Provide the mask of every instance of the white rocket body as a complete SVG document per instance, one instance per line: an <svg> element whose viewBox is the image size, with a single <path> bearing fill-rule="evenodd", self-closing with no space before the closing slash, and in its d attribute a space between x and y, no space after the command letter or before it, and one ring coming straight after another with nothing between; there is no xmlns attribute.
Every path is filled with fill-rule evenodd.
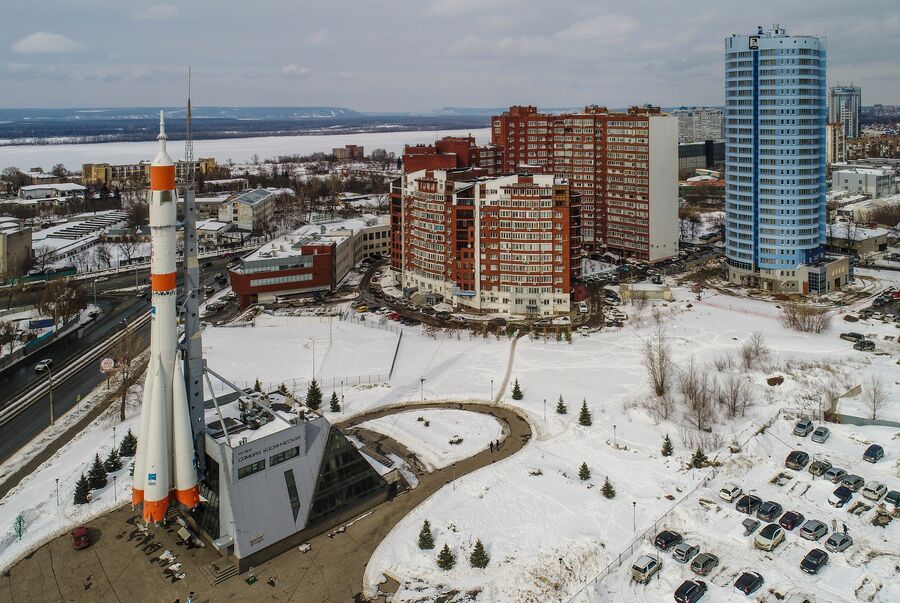
<svg viewBox="0 0 900 603"><path fill-rule="evenodd" d="M144 521L156 523L163 519L172 500L176 499L190 509L200 501L184 376L180 366L181 358L177 350L176 301L176 217L175 166L166 151L163 117L161 112L160 119L159 151L150 167L149 217L151 233L151 281L152 285L150 358L143 396L140 433L135 461L132 501L134 505L143 503Z"/></svg>

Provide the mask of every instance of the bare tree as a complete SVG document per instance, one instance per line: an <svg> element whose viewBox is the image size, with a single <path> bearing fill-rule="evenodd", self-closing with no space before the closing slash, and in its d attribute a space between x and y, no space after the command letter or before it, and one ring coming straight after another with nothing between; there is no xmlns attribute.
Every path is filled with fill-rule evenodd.
<svg viewBox="0 0 900 603"><path fill-rule="evenodd" d="M674 401L671 396L667 395L655 396L646 401L645 405L651 415L656 421L667 420L674 409Z"/></svg>
<svg viewBox="0 0 900 603"><path fill-rule="evenodd" d="M863 398L872 420L877 420L880 413L887 404L889 399L887 389L881 376L874 373L863 388Z"/></svg>
<svg viewBox="0 0 900 603"><path fill-rule="evenodd" d="M740 347L740 353L743 369L749 370L755 367L759 361L763 360L768 356L769 352L763 336L761 332L758 331L753 333L749 339Z"/></svg>
<svg viewBox="0 0 900 603"><path fill-rule="evenodd" d="M140 377L142 365L136 361L142 350L141 342L135 331L129 329L111 349L114 356L117 374L115 394L119 399L119 415L120 421L124 421L129 389Z"/></svg>
<svg viewBox="0 0 900 603"><path fill-rule="evenodd" d="M47 245L39 245L33 248L33 266L42 272L52 263L55 258L56 253L54 249Z"/></svg>
<svg viewBox="0 0 900 603"><path fill-rule="evenodd" d="M112 267L112 254L109 248L106 244L100 243L94 249L94 257L96 265L99 269L107 269Z"/></svg>
<svg viewBox="0 0 900 603"><path fill-rule="evenodd" d="M5 321L0 321L0 355L2 355L2 351L5 346L9 346L9 354L12 354L16 342L19 336L19 330L15 324Z"/></svg>
<svg viewBox="0 0 900 603"><path fill-rule="evenodd" d="M65 322L87 307L87 293L79 283L60 280L53 280L44 288L38 300L37 307L42 314L51 316L57 325L60 321Z"/></svg>
<svg viewBox="0 0 900 603"><path fill-rule="evenodd" d="M820 333L828 328L831 323L831 316L828 312L827 308L800 303L786 303L782 307L780 320L785 327L803 332Z"/></svg>
<svg viewBox="0 0 900 603"><path fill-rule="evenodd" d="M724 380L720 386L716 389L716 397L719 405L723 407L727 416L732 419L739 413L744 416L747 408L752 404L752 393L747 382L738 374L731 373Z"/></svg>
<svg viewBox="0 0 900 603"><path fill-rule="evenodd" d="M706 429L714 414L712 403L715 392L715 383L711 381L705 367L698 368L693 358L691 358L687 370L683 371L679 380L679 389L685 401L687 416L698 430Z"/></svg>
<svg viewBox="0 0 900 603"><path fill-rule="evenodd" d="M130 263L139 248L140 244L139 240L133 235L126 235L123 239L116 243L116 246L119 252L119 262L121 265L123 257L126 263Z"/></svg>
<svg viewBox="0 0 900 603"><path fill-rule="evenodd" d="M643 352L644 362L650 384L656 396L663 396L667 393L671 376L672 367L671 350L666 341L664 328L660 324L654 336L644 341Z"/></svg>

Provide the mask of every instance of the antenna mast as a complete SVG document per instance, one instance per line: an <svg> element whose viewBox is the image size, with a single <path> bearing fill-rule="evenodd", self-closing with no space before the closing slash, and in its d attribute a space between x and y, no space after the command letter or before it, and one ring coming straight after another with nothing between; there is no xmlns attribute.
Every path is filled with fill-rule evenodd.
<svg viewBox="0 0 900 603"><path fill-rule="evenodd" d="M187 115L186 139L185 144L186 178L186 183L188 188L193 188L195 180L194 153L192 135L192 117L191 94L191 67L189 67L188 78Z"/></svg>

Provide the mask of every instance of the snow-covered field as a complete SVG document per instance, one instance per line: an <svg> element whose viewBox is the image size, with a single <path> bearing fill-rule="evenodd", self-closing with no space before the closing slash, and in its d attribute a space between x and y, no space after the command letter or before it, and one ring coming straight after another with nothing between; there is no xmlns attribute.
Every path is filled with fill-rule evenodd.
<svg viewBox="0 0 900 603"><path fill-rule="evenodd" d="M402 444L417 456L429 471L445 467L474 455L489 448L489 442L501 439L502 429L500 423L492 417L484 414L461 410L445 409L430 409L404 412L360 423L359 427L383 434Z"/></svg>
<svg viewBox="0 0 900 603"><path fill-rule="evenodd" d="M314 376L324 385L326 394L330 396L332 382L344 379L349 384L358 378L379 377L381 381L387 379L398 337L398 333L331 318L277 316L263 315L256 318L253 327L210 327L203 330L203 352L210 368L228 378L239 387L252 387L258 378L265 390L275 389L282 383L293 389L305 390L307 381ZM213 384L217 392L227 391L227 387L213 378Z"/></svg>
<svg viewBox="0 0 900 603"><path fill-rule="evenodd" d="M203 140L194 141L195 157L214 157L220 163L225 163L230 159L237 163L249 162L255 154L264 159L281 155L306 155L316 152L330 152L332 148L350 144L363 145L368 153L378 147L397 154L402 153L404 145L431 143L444 136L464 136L473 134L480 145L490 141L490 129L450 130L364 133L360 134L262 137ZM33 166L49 167L61 162L70 170L80 169L82 164L107 162L112 164L133 163L152 158L154 146L153 142L120 142L88 144L0 146L0 169L13 166L23 169ZM182 147L184 141L172 140L169 146L177 149Z"/></svg>

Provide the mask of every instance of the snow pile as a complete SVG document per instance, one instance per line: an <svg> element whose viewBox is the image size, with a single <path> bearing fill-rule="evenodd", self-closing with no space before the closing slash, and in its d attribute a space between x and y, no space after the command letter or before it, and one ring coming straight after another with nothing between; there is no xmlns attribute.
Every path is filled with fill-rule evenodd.
<svg viewBox="0 0 900 603"><path fill-rule="evenodd" d="M361 423L359 427L383 434L402 444L419 458L428 471L443 468L472 456L488 448L490 442L501 439L502 431L500 423L493 417L479 413L449 409L429 409L403 412Z"/></svg>

